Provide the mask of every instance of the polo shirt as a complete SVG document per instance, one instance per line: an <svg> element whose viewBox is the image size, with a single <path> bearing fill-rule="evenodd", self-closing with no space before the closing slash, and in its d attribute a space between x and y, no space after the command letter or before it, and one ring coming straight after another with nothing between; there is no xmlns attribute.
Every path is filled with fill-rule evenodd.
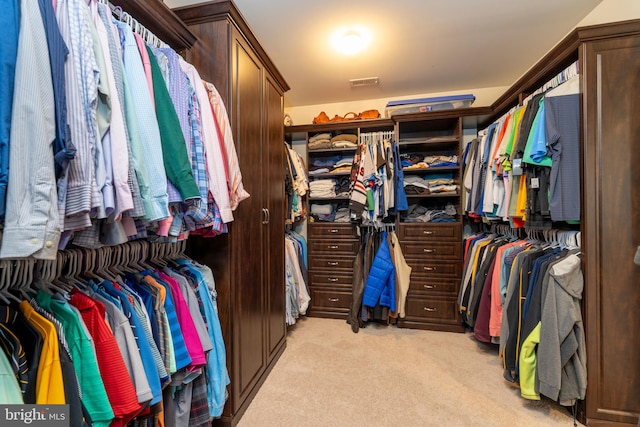
<svg viewBox="0 0 640 427"><path fill-rule="evenodd" d="M35 404L36 394L36 383L37 369L42 349L43 341L42 335L31 325L20 311L8 306L0 305L0 324L5 326L15 334L20 341L28 362L26 384L21 388L23 392L23 397L24 403Z"/></svg>
<svg viewBox="0 0 640 427"><path fill-rule="evenodd" d="M24 404L20 387L13 373L10 362L4 352L0 351L0 404Z"/></svg>
<svg viewBox="0 0 640 427"><path fill-rule="evenodd" d="M94 340L96 346L97 360L100 371L115 418L111 424L112 427L124 426L140 411L141 406L138 402L136 391L121 354L116 341L110 329L105 320L105 309L101 302L93 300L86 295L74 289L71 293L70 303L78 308Z"/></svg>
<svg viewBox="0 0 640 427"><path fill-rule="evenodd" d="M68 302L55 299L49 294L39 290L35 298L40 306L51 313L62 324L74 367L79 383L83 402L95 427L108 427L114 416L98 366L93 347L84 331L79 318L72 310Z"/></svg>
<svg viewBox="0 0 640 427"><path fill-rule="evenodd" d="M23 301L19 305L20 309L27 319L43 336L43 345L37 372L36 383L36 404L65 404L64 388L59 353L59 346L57 333L53 324L38 313L35 310L27 301Z"/></svg>
<svg viewBox="0 0 640 427"><path fill-rule="evenodd" d="M160 381L160 374L157 369L153 353L151 349L151 344L143 330L143 326L135 313L131 304L128 298L110 282L105 280L101 284L97 289L98 293L106 297L109 296L117 298L121 306L123 313L129 321L132 331L135 336L146 376L150 386L152 386L153 399L151 404L155 404L157 399L155 384Z"/></svg>
<svg viewBox="0 0 640 427"><path fill-rule="evenodd" d="M174 351L175 363L176 371L180 370L190 365L192 360L186 345L179 320L176 311L173 297L169 289L169 285L159 278L156 273L149 271L142 272L146 282L155 284L157 286L162 286L165 290L165 309L170 330Z"/></svg>

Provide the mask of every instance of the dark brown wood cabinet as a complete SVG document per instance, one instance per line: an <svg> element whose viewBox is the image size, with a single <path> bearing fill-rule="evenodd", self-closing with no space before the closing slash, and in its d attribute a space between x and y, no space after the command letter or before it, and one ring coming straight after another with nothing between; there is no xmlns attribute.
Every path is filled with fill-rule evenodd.
<svg viewBox="0 0 640 427"><path fill-rule="evenodd" d="M640 244L640 118L640 33L640 24L635 24L635 35L589 40L581 46L580 52L583 69L583 127L584 131L583 188L583 236L585 284L585 302L588 380L586 416L589 425L609 425L620 423L636 425L640 411L640 319L637 312L640 302L640 266L634 264L633 259L636 249Z"/></svg>
<svg viewBox="0 0 640 427"><path fill-rule="evenodd" d="M234 4L229 1L216 1L174 10L199 40L186 54L186 59L198 69L202 78L214 84L223 98L229 115L245 188L251 195L234 210L234 220L229 227L229 234L207 239L194 236L189 239L189 251L192 257L211 266L216 276L219 312L227 353L227 363L230 375L229 398L222 417L217 423L235 426L285 347L284 232L285 227L283 94L288 86L254 36Z"/></svg>

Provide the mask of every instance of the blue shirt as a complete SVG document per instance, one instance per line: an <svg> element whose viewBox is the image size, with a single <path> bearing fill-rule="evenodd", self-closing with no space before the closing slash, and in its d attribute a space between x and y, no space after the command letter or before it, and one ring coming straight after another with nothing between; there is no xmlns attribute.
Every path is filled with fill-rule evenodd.
<svg viewBox="0 0 640 427"><path fill-rule="evenodd" d="M161 280L157 274L147 270L141 273L144 275L149 275L158 283L164 287L166 291L165 304L165 310L170 328L176 362L176 369L179 370L188 366L191 364L191 357L188 352L180 326L169 286L165 282Z"/></svg>
<svg viewBox="0 0 640 427"><path fill-rule="evenodd" d="M206 373L207 375L207 393L210 415L214 417L219 417L222 413L227 396L226 387L230 382L226 366L226 352L225 348L215 300L216 296L215 290L210 292L210 288L214 289L215 285L212 283L208 284L203 273L197 267L204 268L204 266L196 265L189 260L175 260L184 267L179 270L183 273L188 273L191 278L196 279L198 299L202 303L202 307L206 319L209 336L213 344L213 349L207 353ZM214 276L209 274L211 278Z"/></svg>
<svg viewBox="0 0 640 427"><path fill-rule="evenodd" d="M132 137L132 152L136 166L141 163L145 163L148 176L148 188L146 193L141 190L146 217L150 221L163 219L169 217L167 186L167 179L162 152L160 134L153 101L150 94L142 60L131 29L127 24L120 22L115 22L121 37L124 60L125 90L125 99L127 119L127 126L131 125L129 114L134 114L137 121L140 147L136 150L133 145L139 141Z"/></svg>
<svg viewBox="0 0 640 427"><path fill-rule="evenodd" d="M162 400L162 391L159 377L149 343L143 331L143 327L130 304L128 299L125 294L116 289L110 281L103 281L100 286L96 289L98 293L103 294L110 295L116 298L120 301L122 307L122 311L129 320L132 330L137 342L147 379L152 392L153 398L150 404L154 405Z"/></svg>
<svg viewBox="0 0 640 427"><path fill-rule="evenodd" d="M53 148L56 172L56 177L60 177L66 170L70 160L74 158L75 154L75 147L68 142L67 108L66 103L65 82L64 65L69 51L60 31L51 1L45 0L38 0L48 44L54 95L56 123L56 137Z"/></svg>
<svg viewBox="0 0 640 427"><path fill-rule="evenodd" d="M19 6L17 0L9 0L3 4L2 13L0 13L0 28L2 28L2 37L0 37L0 74L2 78L0 82L0 218L4 217L6 205L6 193L8 181L9 155L9 145L14 87L19 28Z"/></svg>

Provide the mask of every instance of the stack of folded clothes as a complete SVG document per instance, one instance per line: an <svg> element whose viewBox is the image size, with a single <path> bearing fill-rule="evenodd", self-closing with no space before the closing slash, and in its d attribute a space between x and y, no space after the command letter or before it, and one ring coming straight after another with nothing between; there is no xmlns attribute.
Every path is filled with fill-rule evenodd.
<svg viewBox="0 0 640 427"><path fill-rule="evenodd" d="M332 170L331 169L331 173L350 173L351 171L353 160L353 156L342 156L338 162L336 162Z"/></svg>
<svg viewBox="0 0 640 427"><path fill-rule="evenodd" d="M336 189L336 181L333 179L318 179L310 182L310 198L335 198L336 196L335 187Z"/></svg>
<svg viewBox="0 0 640 427"><path fill-rule="evenodd" d="M424 156L419 153L404 153L400 155L401 161L401 166L405 169L416 169L425 168L428 166L424 162Z"/></svg>
<svg viewBox="0 0 640 427"><path fill-rule="evenodd" d="M453 167L458 166L458 155L452 155L448 156L444 155L430 155L425 157L423 161L427 164L427 167Z"/></svg>
<svg viewBox="0 0 640 427"><path fill-rule="evenodd" d="M336 196L341 197L349 197L350 195L350 178L348 177L343 177L337 180L336 189Z"/></svg>
<svg viewBox="0 0 640 427"><path fill-rule="evenodd" d="M350 211L347 205L339 205L336 211L334 222L350 222Z"/></svg>
<svg viewBox="0 0 640 427"><path fill-rule="evenodd" d="M336 148L356 148L358 139L357 135L352 134L348 134L341 134L334 136L330 141L331 143L331 147Z"/></svg>
<svg viewBox="0 0 640 427"><path fill-rule="evenodd" d="M455 182L451 173L440 173L438 174L431 174L420 177L415 175L405 176L404 181L404 186L406 194L411 195L440 194L442 195L457 194L458 186Z"/></svg>
<svg viewBox="0 0 640 427"><path fill-rule="evenodd" d="M309 174L311 175L315 174L328 173L335 167L336 163L341 160L341 156L338 155L330 157L319 157L312 159L309 168Z"/></svg>
<svg viewBox="0 0 640 427"><path fill-rule="evenodd" d="M429 155L425 157L420 153L405 153L401 155L401 164L404 170L429 168L440 167L453 167L458 166L458 155Z"/></svg>
<svg viewBox="0 0 640 427"><path fill-rule="evenodd" d="M327 149L332 147L331 140L331 133L321 133L313 136L309 138L308 147L309 150Z"/></svg>
<svg viewBox="0 0 640 427"><path fill-rule="evenodd" d="M448 203L444 206L436 206L428 207L416 204L410 205L402 218L402 221L407 222L455 222L457 210L453 204Z"/></svg>

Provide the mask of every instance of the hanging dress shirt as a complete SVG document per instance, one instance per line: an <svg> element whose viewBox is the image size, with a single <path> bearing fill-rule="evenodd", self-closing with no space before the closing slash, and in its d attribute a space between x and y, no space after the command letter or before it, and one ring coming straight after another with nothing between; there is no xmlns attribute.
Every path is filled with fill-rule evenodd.
<svg viewBox="0 0 640 427"><path fill-rule="evenodd" d="M127 104L125 108L128 114L130 109L135 111L138 127L139 141L132 140L132 150L137 167L142 161L147 165L148 183L148 191L141 191L147 220L151 221L163 219L169 217L166 175L160 142L160 134L141 58L131 28L122 22L115 22L124 41L122 47L124 56L125 88L129 93ZM140 144L134 151L133 144Z"/></svg>
<svg viewBox="0 0 640 427"><path fill-rule="evenodd" d="M14 100L12 108L11 137L9 163L9 183L7 191L6 213L0 257L4 258L32 256L41 259L55 259L60 233L55 174L52 166L54 162L52 144L55 138L55 105L46 35L38 5L31 1L20 1L20 29L16 65ZM40 70L35 75L33 70Z"/></svg>

